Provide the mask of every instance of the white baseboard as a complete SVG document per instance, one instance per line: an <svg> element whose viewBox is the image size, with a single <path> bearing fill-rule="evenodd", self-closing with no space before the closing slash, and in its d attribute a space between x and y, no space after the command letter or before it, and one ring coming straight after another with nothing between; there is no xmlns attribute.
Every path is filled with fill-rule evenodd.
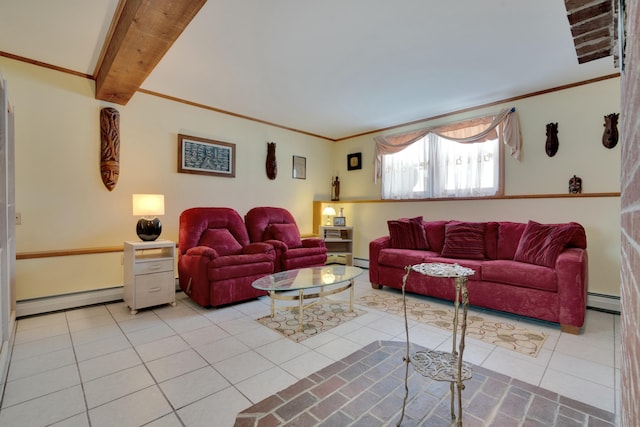
<svg viewBox="0 0 640 427"><path fill-rule="evenodd" d="M117 301L123 299L123 286L118 287L94 290L90 291L59 295L20 301L16 301L16 317L20 318L26 316L73 308L95 304Z"/></svg>
<svg viewBox="0 0 640 427"><path fill-rule="evenodd" d="M369 267L369 261L368 259L358 258L354 258L353 263L354 266L368 269Z"/></svg>
<svg viewBox="0 0 640 427"><path fill-rule="evenodd" d="M608 312L621 313L621 306L620 297L609 295L592 293L588 293L587 298L587 307L603 310Z"/></svg>

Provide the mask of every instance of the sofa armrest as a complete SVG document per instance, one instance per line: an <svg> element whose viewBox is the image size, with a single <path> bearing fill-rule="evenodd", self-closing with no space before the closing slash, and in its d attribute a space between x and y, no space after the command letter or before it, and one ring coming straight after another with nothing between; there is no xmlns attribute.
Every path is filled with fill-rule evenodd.
<svg viewBox="0 0 640 427"><path fill-rule="evenodd" d="M391 241L390 236L385 236L377 238L371 241L369 245L369 279L372 285L379 285L379 275L378 262L380 251L391 246Z"/></svg>
<svg viewBox="0 0 640 427"><path fill-rule="evenodd" d="M572 248L566 248L558 257L555 267L557 278L559 309L559 324L564 325L580 328L584 323L586 311L588 284L588 255L586 249Z"/></svg>

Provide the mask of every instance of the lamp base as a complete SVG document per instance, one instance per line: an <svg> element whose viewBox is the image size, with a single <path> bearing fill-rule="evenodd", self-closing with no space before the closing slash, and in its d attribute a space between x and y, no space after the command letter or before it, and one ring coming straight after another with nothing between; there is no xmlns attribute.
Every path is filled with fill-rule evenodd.
<svg viewBox="0 0 640 427"><path fill-rule="evenodd" d="M160 235L162 230L162 226L160 221L158 218L150 219L141 218L137 223L136 232L139 238L143 241L155 241Z"/></svg>

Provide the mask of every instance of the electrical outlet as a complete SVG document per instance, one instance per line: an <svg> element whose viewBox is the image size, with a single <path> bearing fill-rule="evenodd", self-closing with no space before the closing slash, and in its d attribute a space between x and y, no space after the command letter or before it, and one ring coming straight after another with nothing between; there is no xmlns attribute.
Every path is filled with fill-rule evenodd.
<svg viewBox="0 0 640 427"><path fill-rule="evenodd" d="M22 223L22 214L20 212L16 212L15 217L15 225L21 225Z"/></svg>

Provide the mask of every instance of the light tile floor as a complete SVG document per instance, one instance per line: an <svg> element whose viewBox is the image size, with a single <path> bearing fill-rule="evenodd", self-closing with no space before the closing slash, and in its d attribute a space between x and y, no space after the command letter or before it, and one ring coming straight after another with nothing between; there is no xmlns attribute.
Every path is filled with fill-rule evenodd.
<svg viewBox="0 0 640 427"><path fill-rule="evenodd" d="M0 426L154 426L233 426L237 413L318 370L348 355L375 340L405 340L404 320L400 317L367 308L368 313L301 343L294 343L253 320L269 313L269 301L267 297L219 309L203 309L179 292L177 307L165 306L144 310L133 316L122 302L100 305L19 319L8 377L0 412ZM620 316L588 310L585 331L579 336L563 334L556 325L506 314L471 309L484 315L546 332L549 336L537 359L475 340L467 339L465 360L611 412L619 413L620 385ZM410 322L410 341L433 349L450 350L450 336L444 330ZM366 271L356 281L356 298L372 292L398 292L393 290L371 290Z"/></svg>

